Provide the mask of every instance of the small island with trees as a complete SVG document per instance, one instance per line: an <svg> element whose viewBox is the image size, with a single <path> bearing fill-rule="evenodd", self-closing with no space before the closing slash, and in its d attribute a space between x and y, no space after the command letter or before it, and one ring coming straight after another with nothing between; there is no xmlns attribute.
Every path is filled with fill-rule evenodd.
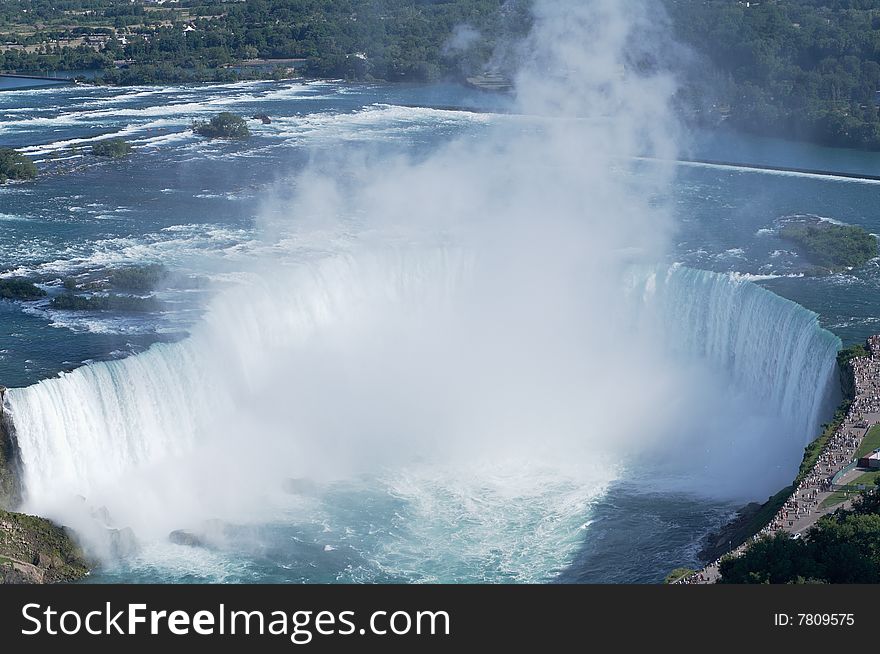
<svg viewBox="0 0 880 654"><path fill-rule="evenodd" d="M811 262L832 272L861 266L878 256L878 239L862 227L836 224L814 217L806 217L786 222L779 230L780 237L799 246Z"/></svg>
<svg viewBox="0 0 880 654"><path fill-rule="evenodd" d="M25 301L38 299L48 295L45 291L26 279L18 278L7 278L5 279L0 279L0 299L5 300L21 300Z"/></svg>
<svg viewBox="0 0 880 654"><path fill-rule="evenodd" d="M113 138L99 141L93 144L91 152L95 156L111 158L121 158L126 156L133 151L133 147L121 138Z"/></svg>
<svg viewBox="0 0 880 654"><path fill-rule="evenodd" d="M245 120L242 117L230 112L222 112L208 121L198 121L194 122L192 128L194 133L205 138L216 139L243 140L250 137L250 131Z"/></svg>
<svg viewBox="0 0 880 654"><path fill-rule="evenodd" d="M37 169L34 163L26 156L11 148L0 148L0 184L4 183L9 180L33 180L37 175Z"/></svg>
<svg viewBox="0 0 880 654"><path fill-rule="evenodd" d="M149 313L161 310L162 304L152 293L169 275L169 271L162 264L141 264L112 269L106 279L78 280L74 278L67 278L62 281L63 292L52 298L50 305L53 309L68 311L114 311L122 313ZM133 294L150 294L145 297Z"/></svg>
<svg viewBox="0 0 880 654"><path fill-rule="evenodd" d="M48 292L29 279L18 277L0 278L0 300L23 302L33 302L47 299L49 307L56 310L97 312L102 311L112 311L122 313L152 313L162 310L163 304L155 295L154 291L166 284L170 274L167 268L160 264L140 264L120 267L97 273L86 273L62 279L60 293L53 291ZM50 287L55 285L50 281Z"/></svg>

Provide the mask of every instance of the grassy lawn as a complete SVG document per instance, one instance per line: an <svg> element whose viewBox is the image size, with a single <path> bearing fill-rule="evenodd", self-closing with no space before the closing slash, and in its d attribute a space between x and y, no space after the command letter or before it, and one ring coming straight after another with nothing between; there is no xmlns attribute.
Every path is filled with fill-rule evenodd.
<svg viewBox="0 0 880 654"><path fill-rule="evenodd" d="M859 485L863 485L867 488L871 488L874 484L876 479L880 478L880 471L872 471L861 475L841 489L835 492L823 501L819 508L824 509L832 507L842 503L859 492Z"/></svg>
<svg viewBox="0 0 880 654"><path fill-rule="evenodd" d="M673 584L677 581L682 578L691 575L696 571L688 568L677 568L670 572L667 576L664 581L665 584Z"/></svg>
<svg viewBox="0 0 880 654"><path fill-rule="evenodd" d="M855 458L860 458L869 454L875 450L880 448L880 423L871 428L857 451Z"/></svg>

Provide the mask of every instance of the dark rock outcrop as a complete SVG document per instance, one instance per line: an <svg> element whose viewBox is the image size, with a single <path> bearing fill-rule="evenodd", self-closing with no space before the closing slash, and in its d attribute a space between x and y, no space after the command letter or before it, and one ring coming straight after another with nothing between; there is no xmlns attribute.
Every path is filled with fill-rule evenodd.
<svg viewBox="0 0 880 654"><path fill-rule="evenodd" d="M89 564L69 531L43 518L0 510L0 583L26 583L43 584L75 581L89 573Z"/></svg>
<svg viewBox="0 0 880 654"><path fill-rule="evenodd" d="M750 527L753 520L760 511L763 505L756 503L749 503L738 510L734 518L715 532L711 533L706 539L701 550L698 555L703 562L712 562L746 541L754 534Z"/></svg>
<svg viewBox="0 0 880 654"><path fill-rule="evenodd" d="M21 500L21 493L19 467L20 460L11 419L8 413L3 407L3 401L6 389L0 386L0 509L12 509L18 506Z"/></svg>
<svg viewBox="0 0 880 654"><path fill-rule="evenodd" d="M140 552L141 548L140 542L133 531L130 527L125 527L121 529L112 528L107 530L110 544L110 552L113 557L117 559L126 559L135 555Z"/></svg>
<svg viewBox="0 0 880 654"><path fill-rule="evenodd" d="M175 530L170 533L168 537L170 542L180 545L192 547L206 547L207 545L203 536L194 532L187 530Z"/></svg>

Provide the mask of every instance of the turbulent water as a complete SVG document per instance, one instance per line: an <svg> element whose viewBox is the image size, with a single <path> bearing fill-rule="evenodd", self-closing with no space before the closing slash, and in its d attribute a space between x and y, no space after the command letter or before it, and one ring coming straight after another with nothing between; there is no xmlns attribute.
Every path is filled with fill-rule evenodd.
<svg viewBox="0 0 880 654"><path fill-rule="evenodd" d="M506 304L479 339L447 341L464 349L437 347L473 325L452 320L472 299L469 289L499 288L479 266L479 253L398 236L395 249L362 252L351 244L374 228L362 215L335 229L280 234L258 227L256 218L280 211L274 199L316 180L294 178L317 152L338 151L351 160L370 156L426 158L452 138L479 139L499 127L525 133L536 128L526 117L506 114L500 101L452 86L419 87L275 83L112 89L73 87L0 94L0 140L38 158L44 174L39 184L0 187L0 247L5 275L32 275L52 297L67 276L104 276L114 265L161 262L174 273L158 294L166 305L155 315L55 311L46 301L0 304L0 382L13 388L7 396L23 456L27 508L74 524L107 562L92 578L101 581L658 581L673 565L695 563L700 540L745 500L762 499L789 481L808 441L833 404L837 335L850 342L871 332L879 315L877 266L818 278L804 276L804 256L777 238L778 219L811 212L880 232L874 188L866 184L705 167L681 169L675 183L676 243L667 265L630 271L618 284L632 317L665 327L656 333L599 331L598 342L581 346L575 321L564 331L549 332L536 303ZM535 331L561 347L541 350L569 377L544 384L531 405L516 367L535 364L525 356L507 362L497 355ZM190 122L228 108L246 115L269 113L272 124L252 123L254 138L243 144L201 142L187 130ZM640 338L656 349L652 370L673 361L683 374L667 415L650 401L650 385L626 350ZM695 146L714 149L703 157L786 164L805 158L779 144L744 140ZM555 426L568 428L556 457L516 447L515 431L535 428L530 406L543 417L578 408ZM92 142L118 134L135 143L136 156L121 162L98 161L86 152ZM445 419L450 401L467 408L468 428L486 427L486 416L503 417L506 431L484 441ZM104 526L134 528L142 548L117 561L104 534ZM815 149L810 167L869 170L875 163ZM622 423L645 436L644 448L600 446L598 436L616 434ZM601 361L588 380L598 396L591 403L574 381L584 352ZM166 536L177 528L203 532L208 549L173 545ZM582 315L611 319L606 306L585 295ZM258 264L283 258L283 276ZM500 364L490 377L461 354L476 362ZM808 310L748 280L800 301ZM383 448L357 447L357 437ZM473 397L495 397L484 408Z"/></svg>
<svg viewBox="0 0 880 654"><path fill-rule="evenodd" d="M340 348L332 335L339 330L351 342L353 326L382 317L378 331L349 345L356 349L380 332L423 328L422 320L453 304L472 271L465 258L446 254L364 261L333 257L294 276L293 291L270 319L266 318L278 291L267 279L248 287L248 305L235 295L218 303L191 337L176 344L158 344L139 356L94 364L10 393L8 399L22 456L27 510L77 521L84 534L93 530L92 517L116 527L131 526L149 545L124 575L170 578L281 580L542 581L566 574L591 535L593 508L627 467L627 461L586 448L583 461L539 463L532 457L517 457L513 440L489 455L471 447L467 464L445 460L445 453L460 446L449 432L438 454L433 445L422 452L425 458L396 464L390 450L382 450L386 473L337 477L340 459L370 457L369 436L375 414L398 411L399 424L383 416L384 428L414 429L396 403L413 408L417 399L400 394L388 405L381 399L349 395L343 384L329 387L294 370L267 378L282 385L290 407L287 442L280 449L268 434L247 431L272 398L265 377L248 378L247 371L260 368L260 357L279 357L314 374L332 375L335 366L358 355ZM765 410L772 419L733 444L715 444L732 467L738 452L754 452L756 436L772 439L763 449L776 453L768 461L784 460L802 449L827 408L839 339L817 326L816 315L752 284L729 276L675 267L647 274L634 273L630 292L645 310L667 315L675 353L710 363L709 376L732 394L741 394L755 417ZM347 453L330 447L333 470L322 471L328 452L310 441L310 431L327 411L354 412L366 443L362 451L343 438L338 446L356 449ZM169 531L183 527L201 529L205 517L217 515L236 525L207 527L219 550L203 555L217 567L161 541ZM238 497L227 496L215 480L225 477ZM331 402L308 389L309 385L338 394ZM717 457L692 457L716 473ZM321 422L324 438L343 437ZM672 485L683 483L680 471L669 474ZM356 381L352 392L362 396L366 387ZM788 467L769 484L784 482ZM245 472L258 463L259 478ZM199 496L202 488L211 488L212 498ZM695 474L684 486L693 491ZM289 550L279 540L298 543ZM715 437L718 425L704 428ZM641 492L658 485L656 477ZM235 449L231 460L220 453Z"/></svg>

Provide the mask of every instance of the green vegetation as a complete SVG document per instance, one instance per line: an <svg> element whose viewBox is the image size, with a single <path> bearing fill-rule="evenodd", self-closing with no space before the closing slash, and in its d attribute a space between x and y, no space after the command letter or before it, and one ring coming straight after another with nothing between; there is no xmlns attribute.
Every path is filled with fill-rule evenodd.
<svg viewBox="0 0 880 654"><path fill-rule="evenodd" d="M19 472L19 459L15 443L10 435L6 415L0 415L0 510L16 506L21 500Z"/></svg>
<svg viewBox="0 0 880 654"><path fill-rule="evenodd" d="M143 0L10 0L0 3L0 71L100 70L99 81L114 84L172 83L290 76L294 71L317 77L414 82L466 77L485 71L488 61L509 67L514 49L505 45L529 31L531 0L247 0L189 0L160 4ZM715 124L723 122L745 131L847 147L880 149L880 62L878 0L776 0L749 3L726 0L664 0L677 39L696 53L669 61L684 83L679 98L681 108L697 121Z"/></svg>
<svg viewBox="0 0 880 654"><path fill-rule="evenodd" d="M697 572L693 569L681 567L673 570L668 574L664 580L664 584L672 584L681 579Z"/></svg>
<svg viewBox="0 0 880 654"><path fill-rule="evenodd" d="M29 158L13 149L9 148L0 148L0 183L4 183L8 180L29 180L34 179L37 175L37 169L35 165Z"/></svg>
<svg viewBox="0 0 880 654"><path fill-rule="evenodd" d="M809 530L805 538L793 539L786 533L781 533L772 538L764 538L751 545L742 556L725 558L720 564L721 583L880 583L880 491L875 487L862 493L849 510L839 509L831 515L822 517L816 525Z"/></svg>
<svg viewBox="0 0 880 654"><path fill-rule="evenodd" d="M868 431L856 453L854 458L857 459L863 457L880 448L880 425L875 425Z"/></svg>
<svg viewBox="0 0 880 654"><path fill-rule="evenodd" d="M112 287L120 290L144 293L154 290L158 284L168 276L168 271L162 264L147 264L135 266L129 266L112 270L108 279Z"/></svg>
<svg viewBox="0 0 880 654"><path fill-rule="evenodd" d="M480 72L501 41L511 34L522 34L529 28L529 0L446 0L439 2L420 0L217 0L187 0L159 5L141 0L11 0L0 3L0 49L0 70L41 71L100 69L103 82L117 84L174 83L189 81L229 81L242 78L287 76L295 68L311 76L396 81L423 81ZM455 29L466 25L480 38L460 38L461 48L446 47Z"/></svg>
<svg viewBox="0 0 880 654"><path fill-rule="evenodd" d="M871 355L865 344L859 343L842 349L838 352L837 359L838 365L842 371L853 359L858 358L867 357Z"/></svg>
<svg viewBox="0 0 880 654"><path fill-rule="evenodd" d="M46 292L27 280L19 278L10 278L6 279L0 279L0 299L13 300L32 300L40 298L46 295Z"/></svg>
<svg viewBox="0 0 880 654"><path fill-rule="evenodd" d="M796 487L809 473L813 469L828 441L836 432L843 423L846 418L852 399L852 393L847 393L844 388L845 397L836 410L831 422L823 425L823 430L819 437L809 444L805 449L804 455L800 466L798 474L793 483Z"/></svg>
<svg viewBox="0 0 880 654"><path fill-rule="evenodd" d="M837 505L856 495L866 488L872 487L880 476L880 471L872 471L861 475L845 486L834 492L822 502L819 509L826 509Z"/></svg>
<svg viewBox="0 0 880 654"><path fill-rule="evenodd" d="M0 510L0 555L6 560L0 563L0 582L55 583L80 579L88 573L88 565L82 552L67 530L43 518Z"/></svg>
<svg viewBox="0 0 880 654"><path fill-rule="evenodd" d="M198 121L194 122L192 128L195 133L201 136L208 138L230 139L239 140L247 139L250 135L250 131L245 120L241 116L228 112L222 112L208 121Z"/></svg>
<svg viewBox="0 0 880 654"><path fill-rule="evenodd" d="M65 293L54 298L51 303L52 308L60 310L85 311L114 311L134 313L143 313L157 311L161 308L161 303L153 297L144 298L125 295L96 295L92 296L78 295L71 293Z"/></svg>
<svg viewBox="0 0 880 654"><path fill-rule="evenodd" d="M845 419L853 397L852 371L848 364L853 357L864 350L864 346L858 345L842 351L838 356L841 372L841 388L844 396L831 421L823 426L822 433L806 447L798 473L792 484L782 489L755 510L751 505L735 520L710 537L706 546L700 555L705 560L713 560L730 546L736 547L745 542L769 524L791 495L796 487L814 467L827 443L838 429Z"/></svg>
<svg viewBox="0 0 880 654"><path fill-rule="evenodd" d="M158 4L142 0L8 0L0 4L0 70L35 71L100 70L98 81L113 84L172 83L286 77L299 72L315 77L416 82L465 77L485 72L489 61L503 72L512 65L514 48L506 45L529 31L531 0L195 0ZM697 55L676 56L668 63L684 83L678 99L681 109L698 123L727 124L744 131L847 147L880 149L880 61L878 0L775 0L749 3L726 0L664 0L677 39Z"/></svg>
<svg viewBox="0 0 880 654"><path fill-rule="evenodd" d="M877 239L864 229L857 226L846 226L817 221L801 221L785 225L779 230L780 237L795 243L802 248L810 259L816 264L832 270L860 266L878 255L878 246Z"/></svg>
<svg viewBox="0 0 880 654"><path fill-rule="evenodd" d="M672 19L677 38L698 53L698 61L688 61L687 84L680 97L683 104L697 119L715 123L723 121L743 131L844 147L880 149L880 119L876 94L880 88L880 53L878 35L880 2L873 0L781 0L746 3L729 0L664 0Z"/></svg>
<svg viewBox="0 0 880 654"><path fill-rule="evenodd" d="M120 158L130 154L133 150L132 146L121 138L113 138L100 141L94 144L91 151L94 156L114 158Z"/></svg>

